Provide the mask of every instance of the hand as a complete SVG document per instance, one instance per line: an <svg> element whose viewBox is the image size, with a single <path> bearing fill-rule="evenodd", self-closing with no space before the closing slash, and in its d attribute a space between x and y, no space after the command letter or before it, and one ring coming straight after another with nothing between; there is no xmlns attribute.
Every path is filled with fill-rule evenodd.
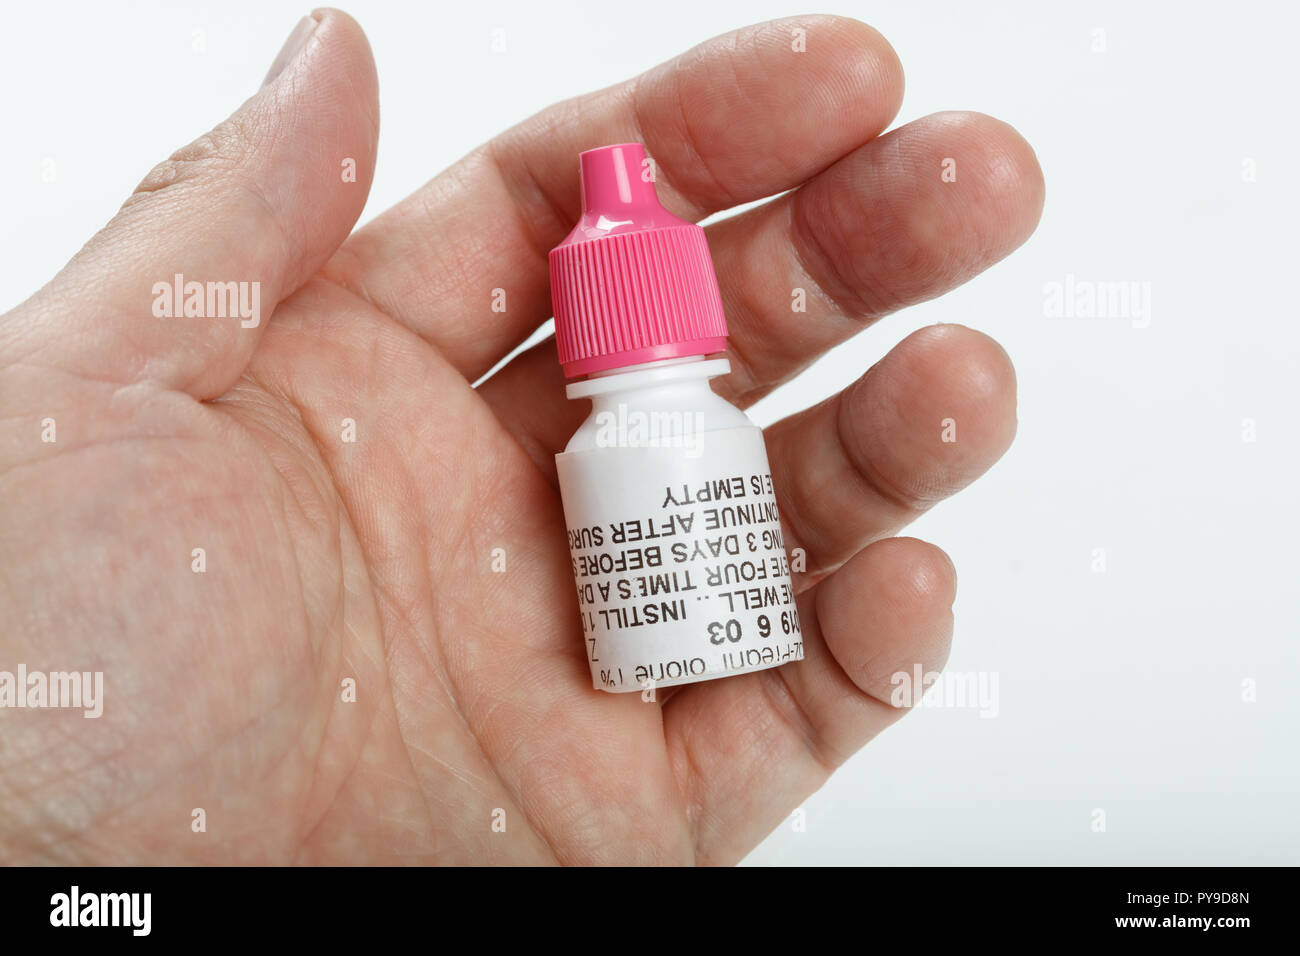
<svg viewBox="0 0 1300 956"><path fill-rule="evenodd" d="M731 327L732 375L714 384L743 408L885 313L944 293L1010 252L1035 228L1044 192L1034 153L1009 126L976 113L935 114L880 136L900 105L904 80L894 52L874 30L852 20L819 16L762 24L710 42L626 84L553 106L468 156L354 235L374 167L378 126L376 73L364 34L347 15L324 10L298 28L262 89L220 126L154 169L108 225L51 282L0 322L0 669L103 671L103 717L67 710L0 710L0 860L104 863L736 862L857 749L904 713L890 703L892 672L942 666L951 634L955 571L938 548L894 534L922 511L976 478L1006 450L1015 429L1015 378L1006 354L984 334L950 324L912 334L849 389L767 430L789 547L807 552L800 597L807 660L777 669L684 687L653 702L591 690L552 459L587 411L567 399L551 341L525 352L477 389L473 383L550 316L546 254L578 218L577 153L620 140L645 142L665 206L688 218L792 190L708 230ZM154 308L176 273L187 281L259 283L260 318L156 318ZM960 441L940 441L942 419L960 422ZM791 311L793 289L806 289L807 312ZM806 30L806 53L792 50L793 28ZM958 181L944 182L944 158L957 160ZM493 312L493 289L506 289L506 312Z"/></svg>

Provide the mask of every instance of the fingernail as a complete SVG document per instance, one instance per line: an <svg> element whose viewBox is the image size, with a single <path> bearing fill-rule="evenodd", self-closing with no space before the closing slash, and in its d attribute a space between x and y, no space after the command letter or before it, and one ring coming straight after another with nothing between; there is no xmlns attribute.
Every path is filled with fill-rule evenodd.
<svg viewBox="0 0 1300 956"><path fill-rule="evenodd" d="M307 16L300 20L288 37L273 62L263 82L263 87L273 81L295 58L305 46L310 36L318 25L318 21L313 16Z"/></svg>

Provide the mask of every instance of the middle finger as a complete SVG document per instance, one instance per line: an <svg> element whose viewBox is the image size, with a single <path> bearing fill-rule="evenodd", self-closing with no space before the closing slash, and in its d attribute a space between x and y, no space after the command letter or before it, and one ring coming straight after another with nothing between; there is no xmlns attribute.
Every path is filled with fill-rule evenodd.
<svg viewBox="0 0 1300 956"><path fill-rule="evenodd" d="M797 190L707 229L731 332L728 351L734 373L714 382L717 391L743 409L799 372L821 354L890 311L944 294L1008 254L1026 239L1036 225L1043 202L1043 179L1032 150L1011 126L981 114L949 112L916 121L865 144ZM478 389L546 474L554 476L553 456L587 415L587 403L567 401L553 341L545 341L520 355ZM802 290L806 311L794 311L796 290ZM956 182L942 175L945 167L955 171Z"/></svg>

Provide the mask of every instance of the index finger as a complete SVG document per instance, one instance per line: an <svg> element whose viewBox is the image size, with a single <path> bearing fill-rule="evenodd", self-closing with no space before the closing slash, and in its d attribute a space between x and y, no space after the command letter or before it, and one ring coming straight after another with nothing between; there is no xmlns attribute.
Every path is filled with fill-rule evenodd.
<svg viewBox="0 0 1300 956"><path fill-rule="evenodd" d="M359 294L424 337L473 381L551 316L546 253L566 235L580 214L577 153L612 142L641 141L652 159L659 198L675 214L692 219L795 187L881 132L895 116L904 90L901 66L892 48L877 31L855 20L831 16L811 16L767 22L718 37L628 82L552 106L479 148L351 237L326 268L326 276Z"/></svg>

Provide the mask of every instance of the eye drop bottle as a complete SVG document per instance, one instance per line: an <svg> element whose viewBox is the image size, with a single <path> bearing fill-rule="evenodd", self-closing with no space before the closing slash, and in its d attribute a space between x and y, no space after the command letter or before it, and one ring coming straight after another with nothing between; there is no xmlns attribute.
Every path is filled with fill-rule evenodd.
<svg viewBox="0 0 1300 956"><path fill-rule="evenodd" d="M803 649L793 587L762 432L739 410L711 391L708 380L731 371L725 356L727 326L703 228L669 214L659 203L641 144L631 143L581 153L582 217L571 233L549 256L557 348L571 399L591 399L592 412L556 459L585 644L594 688L611 692L642 691L751 672L802 659Z"/></svg>

